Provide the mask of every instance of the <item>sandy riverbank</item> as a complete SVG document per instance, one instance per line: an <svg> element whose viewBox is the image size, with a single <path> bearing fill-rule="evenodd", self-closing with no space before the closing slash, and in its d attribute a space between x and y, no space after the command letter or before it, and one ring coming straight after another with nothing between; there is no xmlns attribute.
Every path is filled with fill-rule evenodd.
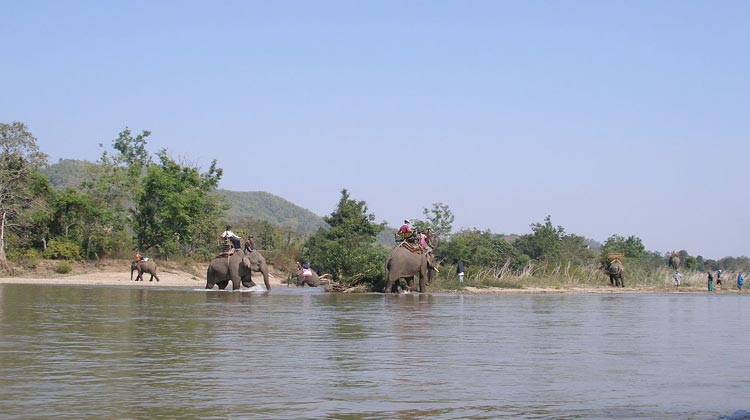
<svg viewBox="0 0 750 420"><path fill-rule="evenodd" d="M129 261L121 260L108 260L103 262L91 263L82 262L73 264L73 270L68 274L57 274L54 269L55 261L42 261L34 270L18 270L17 274L11 276L7 275L0 277L0 284L37 284L70 285L157 286L199 288L205 287L205 272L207 265L198 264L190 266L174 262L164 262L160 264L158 274L160 281L149 282L147 274L145 281L136 283L130 279ZM438 290L430 287L430 292L457 294L625 294L704 293L708 293L705 287L685 286L675 289L668 287L657 288L649 287L637 287L616 288L605 284L597 287L575 287L553 288L534 287L516 288L478 288L468 286L461 290ZM272 287L285 286L286 274L272 267L269 274L269 281ZM724 289L716 290L717 294L745 294L747 291L739 292L735 287L727 285ZM262 284L262 279L259 274L254 274L253 279L257 284Z"/></svg>
<svg viewBox="0 0 750 420"><path fill-rule="evenodd" d="M59 274L54 271L53 264L45 261L33 270L20 271L14 275L0 277L0 284L41 284L64 285L114 285L121 286L134 285L201 288L205 286L205 270L207 266L179 267L175 264L160 264L157 274L160 281L153 280L149 282L150 275L146 274L143 282L130 281L130 261L109 261L101 263L75 263L70 274ZM272 287L282 285L283 276L274 269L269 274L269 282ZM260 285L264 282L259 274L253 274L253 280Z"/></svg>

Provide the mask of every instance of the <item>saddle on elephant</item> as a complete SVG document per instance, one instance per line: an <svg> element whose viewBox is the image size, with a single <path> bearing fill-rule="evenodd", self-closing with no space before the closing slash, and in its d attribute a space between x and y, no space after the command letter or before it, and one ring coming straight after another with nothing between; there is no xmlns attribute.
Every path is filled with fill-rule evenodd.
<svg viewBox="0 0 750 420"><path fill-rule="evenodd" d="M427 251L427 250L421 247L418 243L405 240L398 245L402 247L411 252L421 254Z"/></svg>
<svg viewBox="0 0 750 420"><path fill-rule="evenodd" d="M225 238L223 242L223 251L214 258L228 258L232 256L237 250L238 249L234 248L232 244L228 238Z"/></svg>

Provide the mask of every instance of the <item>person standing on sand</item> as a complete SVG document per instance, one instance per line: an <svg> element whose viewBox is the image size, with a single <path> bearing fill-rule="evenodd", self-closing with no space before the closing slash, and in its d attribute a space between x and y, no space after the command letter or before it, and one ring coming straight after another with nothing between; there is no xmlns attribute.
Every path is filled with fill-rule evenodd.
<svg viewBox="0 0 750 420"><path fill-rule="evenodd" d="M457 264L457 273L458 279L460 283L463 283L464 277L464 265L462 261L460 260L458 260L456 264Z"/></svg>
<svg viewBox="0 0 750 420"><path fill-rule="evenodd" d="M679 287L681 283L682 276L677 269L672 277L674 286L678 288Z"/></svg>
<svg viewBox="0 0 750 420"><path fill-rule="evenodd" d="M739 272L737 278L737 287L740 292L741 292L744 279L741 272Z"/></svg>
<svg viewBox="0 0 750 420"><path fill-rule="evenodd" d="M716 274L716 287L722 286L722 282L721 277L722 271L723 270L719 269Z"/></svg>
<svg viewBox="0 0 750 420"><path fill-rule="evenodd" d="M707 270L707 278L708 290L709 292L713 292L714 288L713 287L713 276L710 270Z"/></svg>

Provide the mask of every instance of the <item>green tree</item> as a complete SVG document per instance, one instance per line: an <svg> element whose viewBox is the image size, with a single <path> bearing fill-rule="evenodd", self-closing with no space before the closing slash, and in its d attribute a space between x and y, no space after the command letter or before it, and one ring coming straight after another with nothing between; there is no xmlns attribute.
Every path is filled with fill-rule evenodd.
<svg viewBox="0 0 750 420"><path fill-rule="evenodd" d="M162 257L167 258L174 255L180 250L187 255L202 247L214 247L216 240L216 232L220 229L218 224L224 213L225 209L219 196L210 194L216 187L222 175L222 169L218 168L215 159L206 173L200 173L197 168L184 166L168 157L165 149L157 154L161 164L148 166L143 182L143 187L136 199L136 208L133 227L136 233L138 248L144 250L153 249Z"/></svg>
<svg viewBox="0 0 750 420"><path fill-rule="evenodd" d="M521 253L535 260L555 260L560 258L561 252L561 242L565 234L564 228L561 226L554 227L551 222L551 216L547 215L543 223L534 223L530 225L533 233L528 235L524 235L517 239L514 243L515 248Z"/></svg>
<svg viewBox="0 0 750 420"><path fill-rule="evenodd" d="M600 255L602 264L606 265L608 263L607 254L615 252L624 253L625 258L637 260L641 258L645 255L646 251L641 239L632 235L626 238L616 234L609 237L602 246Z"/></svg>
<svg viewBox="0 0 750 420"><path fill-rule="evenodd" d="M311 263L319 272L331 274L333 278L347 285L351 285L362 282L372 284L383 279L384 271L383 265L387 254L386 249L375 244L377 234L385 227L381 224L376 224L374 215L369 213L365 202L351 199L348 191L343 189L336 209L324 219L331 228L327 229L321 228L306 241L302 251L303 260Z"/></svg>
<svg viewBox="0 0 750 420"><path fill-rule="evenodd" d="M444 242L436 248L435 253L438 260L452 264L459 260L463 261L468 267L500 268L507 264L516 269L521 262L519 254L509 242L501 235L493 234L489 231L480 231L473 228L455 233L448 242Z"/></svg>
<svg viewBox="0 0 750 420"><path fill-rule="evenodd" d="M426 220L415 220L413 225L420 230L429 230L431 234L431 245L438 246L441 241L449 239L453 228L454 216L448 205L443 203L433 203L431 209L423 208L423 214Z"/></svg>
<svg viewBox="0 0 750 420"><path fill-rule="evenodd" d="M46 162L46 155L40 152L36 143L36 139L22 122L13 122L9 124L0 123L0 268L10 271L7 261L5 251L5 241L6 229L19 231L25 228L18 223L19 215L23 210L28 208L35 198L34 183L32 179L38 171Z"/></svg>

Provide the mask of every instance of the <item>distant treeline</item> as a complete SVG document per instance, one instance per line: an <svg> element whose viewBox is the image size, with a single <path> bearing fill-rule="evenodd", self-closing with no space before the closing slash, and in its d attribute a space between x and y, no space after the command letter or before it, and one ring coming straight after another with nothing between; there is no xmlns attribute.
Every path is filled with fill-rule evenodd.
<svg viewBox="0 0 750 420"><path fill-rule="evenodd" d="M206 170L176 161L163 149L152 155L146 148L150 132L133 133L126 127L108 147L103 147L99 161L62 160L50 166L25 124L14 122L0 125L0 263L8 270L7 259L29 266L40 257L68 260L131 256L135 250L161 259L186 258L209 260L219 249L219 235L228 223L241 237L253 233L257 247L265 251L273 264L291 265L297 260L308 260L316 269L348 285L365 283L377 288L384 275L383 261L393 242L393 228L376 223L365 202L352 199L345 188L334 212L322 218L281 198L265 192L238 192L216 189L223 173L214 160ZM549 215L544 221L531 224L531 233L523 235L505 235L472 229L453 232L453 215L448 205L437 203L423 210L424 219L414 221L415 227L431 230L435 257L445 266L462 260L470 272L499 277L505 272L520 276L545 276L564 267L568 276L577 269L603 266L608 252L625 253L626 267L648 269L666 266L668 255L645 250L640 238L613 235L602 244L568 232L562 227L553 225ZM693 255L682 249L679 254L684 268L692 270L748 270L750 263L747 257L727 257L716 261ZM443 270L446 279L451 271Z"/></svg>

